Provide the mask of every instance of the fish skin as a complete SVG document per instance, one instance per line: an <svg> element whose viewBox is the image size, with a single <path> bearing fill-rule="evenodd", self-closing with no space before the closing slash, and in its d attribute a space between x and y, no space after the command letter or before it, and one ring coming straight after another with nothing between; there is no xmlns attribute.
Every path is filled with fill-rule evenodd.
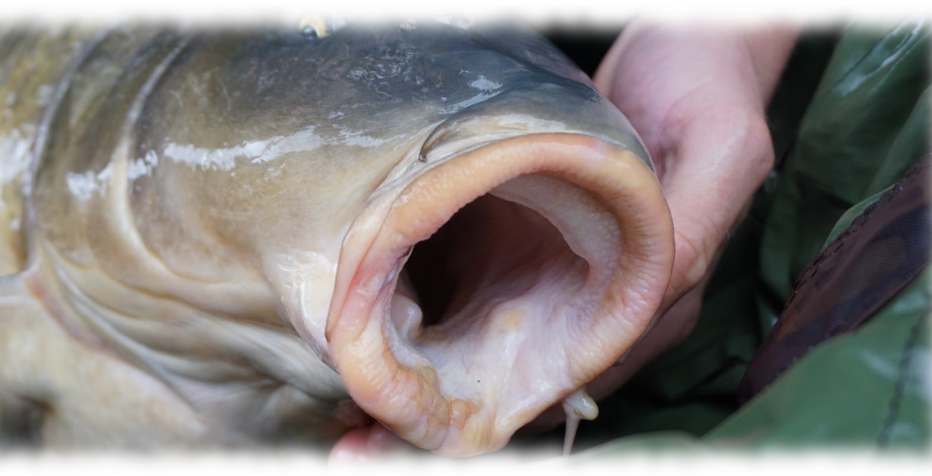
<svg viewBox="0 0 932 476"><path fill-rule="evenodd" d="M25 263L25 242L23 238L25 222L22 192L31 162L32 148L39 134L43 115L53 99L61 77L75 56L79 54L91 33L80 28L57 26L42 32L23 27L0 29L0 166L0 257L0 276L19 271Z"/></svg>
<svg viewBox="0 0 932 476"><path fill-rule="evenodd" d="M9 274L0 284L31 304L1 303L12 317L0 323L0 348L9 352L16 332L41 338L64 329L75 341L62 353L75 363L75 374L140 371L141 387L158 387L160 409L191 416L188 422L139 419L123 426L88 425L104 446L119 441L133 447L189 441L220 445L328 440L369 418L352 403L330 354L326 325L344 249L361 217L429 171L469 151L527 134L578 133L633 153L652 171L649 157L625 118L593 89L587 77L544 40L518 28L464 28L422 22L416 28L346 26L320 38L308 38L296 30L252 29L206 32L133 25L103 31L66 31L56 38L27 31L0 37L0 51L8 51L2 72L39 68L17 91L53 87L46 100L15 106L15 120L0 121L0 139L31 125L29 165L1 183L7 217L0 225L0 263ZM26 352L21 362L0 364L0 380L9 400L31 393L36 385L21 376L26 366L41 374L44 357ZM74 393L93 399L61 365L46 371L43 399L55 401ZM45 420L45 440L73 445L74 423L96 415ZM131 388L110 414L117 416L141 405ZM48 62L47 55L67 40L70 46L58 62ZM14 90L9 77L0 77L0 102ZM133 425L164 428L144 437L133 432ZM0 155L4 171L22 156ZM18 218L21 232L9 225Z"/></svg>

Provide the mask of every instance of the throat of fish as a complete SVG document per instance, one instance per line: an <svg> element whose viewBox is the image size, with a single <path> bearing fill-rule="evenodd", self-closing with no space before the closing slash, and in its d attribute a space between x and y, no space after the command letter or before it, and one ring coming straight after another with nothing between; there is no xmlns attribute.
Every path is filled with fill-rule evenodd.
<svg viewBox="0 0 932 476"><path fill-rule="evenodd" d="M580 420L587 420L591 421L597 418L598 414L598 407L594 400L586 392L585 387L582 387L572 393L563 400L562 407L566 415L565 434L563 448L563 456L570 456Z"/></svg>
<svg viewBox="0 0 932 476"><path fill-rule="evenodd" d="M326 330L330 355L345 387L359 407L412 444L444 455L467 456L501 449L516 431L561 400L567 416L566 452L570 450L580 419L595 419L598 408L582 387L607 369L635 342L659 306L672 266L672 230L668 210L655 177L635 155L593 138L566 134L545 134L506 140L468 152L434 166L397 195L380 218L370 235L353 231L342 247L359 253L341 257L341 266L353 272L338 278Z"/></svg>

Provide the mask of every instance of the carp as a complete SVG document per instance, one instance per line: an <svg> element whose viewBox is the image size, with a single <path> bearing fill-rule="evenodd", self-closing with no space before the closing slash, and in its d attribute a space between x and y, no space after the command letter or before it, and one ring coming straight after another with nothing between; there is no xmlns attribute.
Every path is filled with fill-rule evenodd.
<svg viewBox="0 0 932 476"><path fill-rule="evenodd" d="M595 90L588 77L546 40L523 28L423 21L391 24L195 30L155 25L122 25L99 31L63 26L53 30L7 29L0 36L0 335L0 442L57 447L233 446L331 441L348 429L376 420L412 444L442 455L467 456L501 449L521 426L561 400L572 418L596 416L582 388L622 357L644 332L660 306L674 260L671 217L646 150L625 117Z"/></svg>

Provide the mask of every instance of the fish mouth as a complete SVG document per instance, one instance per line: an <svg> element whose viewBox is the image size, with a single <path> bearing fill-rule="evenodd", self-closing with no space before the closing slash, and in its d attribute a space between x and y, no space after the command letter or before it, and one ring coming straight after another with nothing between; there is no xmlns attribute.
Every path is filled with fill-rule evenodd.
<svg viewBox="0 0 932 476"><path fill-rule="evenodd" d="M648 166L632 152L582 134L537 134L502 140L460 155L427 171L396 196L373 234L349 237L370 243L349 265L342 260L336 288L326 331L330 357L349 394L361 408L412 444L444 455L467 456L501 449L517 429L610 367L636 341L658 309L672 268L673 250L672 222L658 183Z"/></svg>

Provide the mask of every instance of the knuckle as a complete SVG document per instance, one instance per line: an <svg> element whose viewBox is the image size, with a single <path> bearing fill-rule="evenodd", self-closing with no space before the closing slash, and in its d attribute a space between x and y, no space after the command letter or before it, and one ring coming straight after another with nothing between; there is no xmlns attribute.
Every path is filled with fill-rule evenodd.
<svg viewBox="0 0 932 476"><path fill-rule="evenodd" d="M709 267L711 258L711 251L702 238L695 237L690 234L675 230L676 255L674 272L677 276L673 289L675 295L679 296L695 287L702 279ZM704 233L700 236L708 236L708 233Z"/></svg>

